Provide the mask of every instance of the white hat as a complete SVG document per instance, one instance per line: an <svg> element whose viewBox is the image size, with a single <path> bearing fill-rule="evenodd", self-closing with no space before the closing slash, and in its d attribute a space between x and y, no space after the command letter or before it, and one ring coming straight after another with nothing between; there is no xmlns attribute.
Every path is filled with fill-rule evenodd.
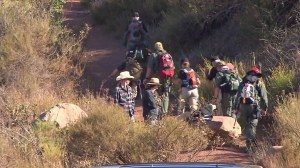
<svg viewBox="0 0 300 168"><path fill-rule="evenodd" d="M121 72L119 76L116 78L116 81L119 81L123 79L133 79L134 77L130 75L129 71L124 71L122 72Z"/></svg>
<svg viewBox="0 0 300 168"><path fill-rule="evenodd" d="M149 82L148 81L147 85L161 85L159 79L157 78L151 78Z"/></svg>

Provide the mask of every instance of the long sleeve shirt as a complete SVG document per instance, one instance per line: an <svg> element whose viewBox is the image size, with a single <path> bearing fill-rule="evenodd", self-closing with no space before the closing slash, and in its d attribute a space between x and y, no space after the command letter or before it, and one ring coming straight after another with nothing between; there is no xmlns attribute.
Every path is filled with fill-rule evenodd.
<svg viewBox="0 0 300 168"><path fill-rule="evenodd" d="M121 86L117 86L114 91L113 95L114 101L114 103L118 104L123 107L128 113L130 118L131 117L134 115L135 102L135 98L133 90L130 86L125 87L127 88Z"/></svg>

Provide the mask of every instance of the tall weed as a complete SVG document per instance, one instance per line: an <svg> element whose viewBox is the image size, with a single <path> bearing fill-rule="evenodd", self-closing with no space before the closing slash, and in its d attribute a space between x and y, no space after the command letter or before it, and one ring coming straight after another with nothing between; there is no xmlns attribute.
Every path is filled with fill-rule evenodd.
<svg viewBox="0 0 300 168"><path fill-rule="evenodd" d="M185 151L195 152L206 148L208 144L208 138L206 135L206 129L204 126L199 128L193 128L186 123L179 121L174 118L167 118L162 121L156 126L149 126L144 123L130 123L127 113L117 106L103 103L104 102L99 101L97 106L91 105L96 101L91 100L89 107L93 107L90 111L91 113L89 118L78 124L74 125L69 131L70 134L67 143L67 150L69 154L70 161L75 167L84 166L84 167L88 166L114 164L153 162L157 162L174 161L175 158L180 152Z"/></svg>

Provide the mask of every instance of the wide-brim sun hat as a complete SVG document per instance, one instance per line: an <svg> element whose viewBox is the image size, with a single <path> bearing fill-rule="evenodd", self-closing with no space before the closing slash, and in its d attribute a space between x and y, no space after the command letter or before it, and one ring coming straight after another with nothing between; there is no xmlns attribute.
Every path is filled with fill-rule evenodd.
<svg viewBox="0 0 300 168"><path fill-rule="evenodd" d="M161 85L159 79L157 78L151 78L149 82L148 81L147 85Z"/></svg>
<svg viewBox="0 0 300 168"><path fill-rule="evenodd" d="M124 71L120 73L120 74L116 79L116 81L119 81L123 79L134 79L134 77L130 75L129 71Z"/></svg>
<svg viewBox="0 0 300 168"><path fill-rule="evenodd" d="M253 67L252 67L250 71L247 72L247 75L251 74L252 73L253 73L259 78L263 76L262 73L261 73L259 68L255 66Z"/></svg>

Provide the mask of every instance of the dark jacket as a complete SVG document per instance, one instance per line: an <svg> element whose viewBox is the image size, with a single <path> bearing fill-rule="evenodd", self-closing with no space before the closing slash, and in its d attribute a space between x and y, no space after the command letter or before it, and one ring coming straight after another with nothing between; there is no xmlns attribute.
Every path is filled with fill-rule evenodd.
<svg viewBox="0 0 300 168"><path fill-rule="evenodd" d="M218 72L218 71L216 67L212 67L208 73L206 77L207 77L207 79L211 81L212 80L213 80Z"/></svg>
<svg viewBox="0 0 300 168"><path fill-rule="evenodd" d="M148 89L143 92L142 100L143 110L143 116L145 120L149 119L150 116L153 119L157 119L157 118L159 111L159 107L157 101L158 103L158 95L156 91L154 93L152 90Z"/></svg>

